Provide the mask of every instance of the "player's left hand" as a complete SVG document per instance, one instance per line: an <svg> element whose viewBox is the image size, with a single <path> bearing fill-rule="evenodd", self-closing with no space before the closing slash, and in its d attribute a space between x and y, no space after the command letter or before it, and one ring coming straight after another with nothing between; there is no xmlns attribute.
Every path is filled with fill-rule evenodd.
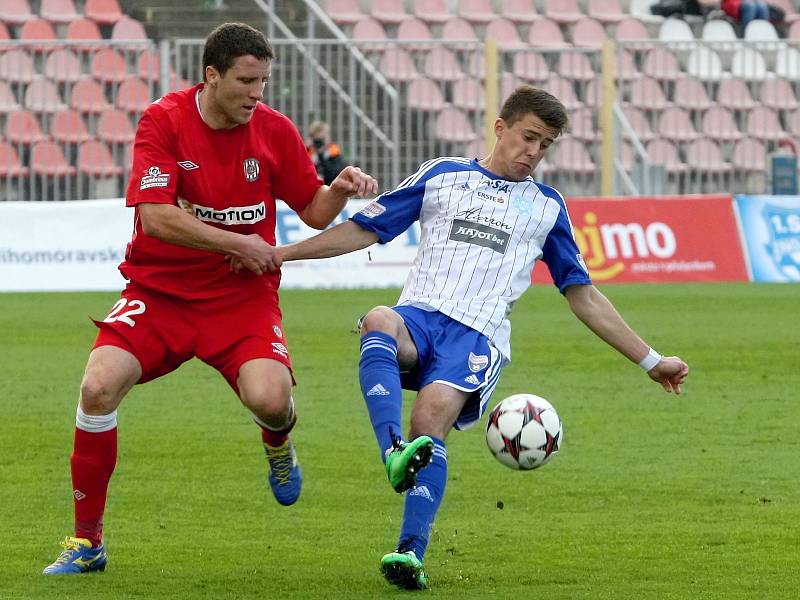
<svg viewBox="0 0 800 600"><path fill-rule="evenodd" d="M664 357L647 373L651 379L660 383L666 392L674 392L677 394L681 394L681 385L685 380L689 372L689 368L687 364L678 357L674 356Z"/></svg>
<svg viewBox="0 0 800 600"><path fill-rule="evenodd" d="M378 185L376 180L371 176L363 172L360 168L353 166L346 166L339 174L330 185L331 189L345 197L357 196L358 197L364 197L378 192Z"/></svg>

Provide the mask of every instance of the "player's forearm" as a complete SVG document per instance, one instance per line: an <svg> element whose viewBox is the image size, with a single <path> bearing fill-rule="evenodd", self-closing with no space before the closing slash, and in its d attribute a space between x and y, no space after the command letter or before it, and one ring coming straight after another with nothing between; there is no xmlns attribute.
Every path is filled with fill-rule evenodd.
<svg viewBox="0 0 800 600"><path fill-rule="evenodd" d="M344 208L349 197L329 186L323 185L317 191L311 203L299 215L305 224L316 229L323 229L329 225L340 213Z"/></svg>
<svg viewBox="0 0 800 600"><path fill-rule="evenodd" d="M278 251L283 261L288 261L325 258L337 256L368 247L378 241L378 236L374 232L364 229L352 221L349 220L314 236L296 243L279 247Z"/></svg>

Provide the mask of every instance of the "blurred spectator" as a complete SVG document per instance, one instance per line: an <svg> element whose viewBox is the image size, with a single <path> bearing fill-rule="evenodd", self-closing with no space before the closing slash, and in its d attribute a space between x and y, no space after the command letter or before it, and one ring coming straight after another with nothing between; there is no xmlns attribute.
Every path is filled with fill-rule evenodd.
<svg viewBox="0 0 800 600"><path fill-rule="evenodd" d="M721 5L722 10L731 18L741 26L743 31L749 22L755 19L769 20L769 8L766 2L759 0L722 0Z"/></svg>
<svg viewBox="0 0 800 600"><path fill-rule="evenodd" d="M318 173L326 185L330 184L347 165L342 155L341 148L330 140L330 127L325 121L315 121L308 128L308 150L311 158L316 167Z"/></svg>

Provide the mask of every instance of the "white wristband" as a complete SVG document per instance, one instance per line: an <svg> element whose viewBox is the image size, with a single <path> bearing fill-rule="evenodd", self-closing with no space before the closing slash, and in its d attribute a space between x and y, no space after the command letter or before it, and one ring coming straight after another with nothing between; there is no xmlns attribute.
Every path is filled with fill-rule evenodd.
<svg viewBox="0 0 800 600"><path fill-rule="evenodd" d="M650 348L647 355L637 364L645 371L648 372L657 365L662 358L662 356L652 348Z"/></svg>

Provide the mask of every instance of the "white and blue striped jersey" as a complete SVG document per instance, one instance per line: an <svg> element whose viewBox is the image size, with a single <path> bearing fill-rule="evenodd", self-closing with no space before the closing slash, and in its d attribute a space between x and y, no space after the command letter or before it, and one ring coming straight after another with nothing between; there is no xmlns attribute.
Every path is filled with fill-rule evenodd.
<svg viewBox="0 0 800 600"><path fill-rule="evenodd" d="M486 335L504 356L510 360L510 324L508 317L515 302L530 285L532 269L536 260L541 258L547 265L555 282L562 294L569 285L592 283L575 240L564 200L559 192L530 178L519 182L502 179L480 166L476 160L456 157L442 157L425 163L395 189L381 195L351 219L359 225L376 233L381 243L392 241L418 219L421 227L420 246L398 302L440 312Z"/></svg>

